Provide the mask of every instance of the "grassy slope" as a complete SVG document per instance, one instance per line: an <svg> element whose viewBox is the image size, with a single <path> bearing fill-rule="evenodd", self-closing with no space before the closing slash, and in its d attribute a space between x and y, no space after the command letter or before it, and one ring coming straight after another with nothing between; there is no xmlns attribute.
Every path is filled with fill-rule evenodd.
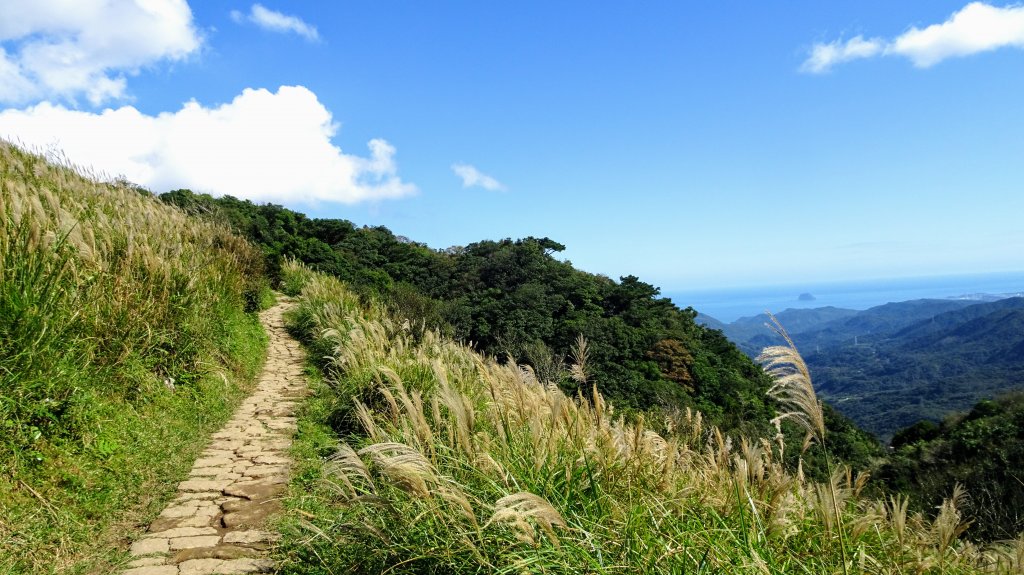
<svg viewBox="0 0 1024 575"><path fill-rule="evenodd" d="M259 282L260 257L247 243L216 227L191 219L132 186L101 184L71 169L0 142L0 391L0 573L107 573L123 559L129 538L156 515L203 446L202 438L226 420L262 364L267 340L255 315L247 312L267 294Z"/></svg>
<svg viewBox="0 0 1024 575"><path fill-rule="evenodd" d="M640 422L624 423L596 395L596 403L574 400L514 366L501 366L430 332L419 332L365 308L334 279L306 275L300 310L291 318L295 330L306 339L325 374L300 423L300 440L295 452L301 459L290 501L292 513L282 526L286 536L280 554L285 574L377 572L402 573L561 572L701 573L706 572L823 573L843 572L926 573L1014 572L1024 567L1024 540L982 550L955 538L964 521L953 500L946 502L934 522L908 513L902 501L879 502L859 496L862 483L839 473L831 485L810 482L779 464L781 444L729 442L692 412L665 424L673 432L663 437Z"/></svg>

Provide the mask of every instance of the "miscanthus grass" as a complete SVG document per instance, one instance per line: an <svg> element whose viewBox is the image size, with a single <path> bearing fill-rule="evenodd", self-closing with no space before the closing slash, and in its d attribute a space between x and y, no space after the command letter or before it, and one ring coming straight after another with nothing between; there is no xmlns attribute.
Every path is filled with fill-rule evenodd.
<svg viewBox="0 0 1024 575"><path fill-rule="evenodd" d="M179 459L188 456L197 433L225 415L238 388L234 381L253 375L262 356L262 334L255 318L245 314L245 306L264 293L261 255L241 238L157 201L149 192L122 180L104 180L54 154L44 157L0 140L0 471L0 572L47 573L87 569L85 555L109 553L119 545L109 527L127 521L127 509L145 514L154 481L168 481L155 474L174 469Z"/></svg>
<svg viewBox="0 0 1024 575"><path fill-rule="evenodd" d="M703 423L700 413L686 411L659 422L621 418L593 387L571 398L550 382L540 381L528 367L500 363L429 331L390 317L379 307L366 308L336 279L309 275L292 325L312 343L325 376L300 425L299 465L279 556L285 573L909 573L1020 572L1024 539L979 548L957 538L967 519L960 514L960 495L952 494L935 520L908 514L905 500L877 501L862 496L868 476L835 464L829 482L815 483L783 465L784 441L729 437ZM821 406L806 390L785 390L789 384L804 385L798 378L788 380L779 372L777 393L791 418L803 421L818 444L826 440L815 410ZM579 341L568 375L582 386L588 382L586 341ZM799 371L798 354L773 356Z"/></svg>

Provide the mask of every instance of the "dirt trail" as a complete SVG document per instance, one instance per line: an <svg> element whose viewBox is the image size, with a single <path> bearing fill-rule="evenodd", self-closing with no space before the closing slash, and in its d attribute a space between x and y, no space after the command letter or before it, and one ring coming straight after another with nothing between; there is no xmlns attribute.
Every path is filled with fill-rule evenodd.
<svg viewBox="0 0 1024 575"><path fill-rule="evenodd" d="M150 526L147 533L131 545L132 561L122 575L220 575L271 572L274 566L266 555L276 536L260 528L267 516L281 509L280 498L286 490L291 463L287 455L296 426L294 410L307 388L302 371L303 354L299 344L285 331L282 314L291 304L279 303L259 316L269 335L268 358L255 392L242 403L226 426L213 435L213 440L194 465L187 480L179 484L177 496Z"/></svg>

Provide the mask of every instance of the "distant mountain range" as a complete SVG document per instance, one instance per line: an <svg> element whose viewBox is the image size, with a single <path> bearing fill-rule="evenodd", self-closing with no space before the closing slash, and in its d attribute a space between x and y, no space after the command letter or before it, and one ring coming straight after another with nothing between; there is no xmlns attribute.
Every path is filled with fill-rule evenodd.
<svg viewBox="0 0 1024 575"><path fill-rule="evenodd" d="M831 307L787 310L775 315L793 338L810 367L818 393L861 426L887 441L895 431L923 419L939 420L953 412L969 409L975 402L1024 387L1024 297L999 298L981 293L954 299L926 299L886 304L861 311ZM725 324L702 314L696 320L725 334L750 356L755 356L764 347L782 342L766 325L768 317L764 314Z"/></svg>

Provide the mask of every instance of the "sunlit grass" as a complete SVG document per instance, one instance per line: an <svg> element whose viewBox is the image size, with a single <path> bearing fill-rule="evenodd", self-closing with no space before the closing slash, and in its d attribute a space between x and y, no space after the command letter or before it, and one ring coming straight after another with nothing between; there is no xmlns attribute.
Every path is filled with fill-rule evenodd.
<svg viewBox="0 0 1024 575"><path fill-rule="evenodd" d="M538 381L532 370L482 357L469 348L387 316L380 308L364 309L339 281L317 275L307 279L292 324L311 344L326 376L302 425L318 448L299 452L323 454L331 444L324 431L334 429L334 454L321 460L307 459L292 499L293 512L281 556L286 573L388 572L392 573L619 572L642 573L835 573L839 572L922 573L1015 572L1023 567L1024 539L981 549L957 538L965 522L954 494L934 521L906 513L905 501L877 502L861 494L868 478L837 465L830 480L817 484L781 464L785 442L729 437L703 423L701 414L689 411L651 425L670 432L660 435L641 417L626 422L592 389L589 397L568 397L553 384ZM826 441L814 398L800 397L788 407L791 419L803 417L819 443ZM574 372L586 382L585 342L579 342ZM776 351L774 357L793 366L799 354Z"/></svg>
<svg viewBox="0 0 1024 575"><path fill-rule="evenodd" d="M262 256L238 236L159 202L150 193L122 181L105 182L57 157L45 158L0 141L0 501L0 572L76 572L110 560L114 549L124 544L116 533L137 528L136 521L145 517L199 448L196 438L226 417L239 395L238 382L256 375L266 342L257 320L244 309L257 307L269 292L262 277Z"/></svg>

